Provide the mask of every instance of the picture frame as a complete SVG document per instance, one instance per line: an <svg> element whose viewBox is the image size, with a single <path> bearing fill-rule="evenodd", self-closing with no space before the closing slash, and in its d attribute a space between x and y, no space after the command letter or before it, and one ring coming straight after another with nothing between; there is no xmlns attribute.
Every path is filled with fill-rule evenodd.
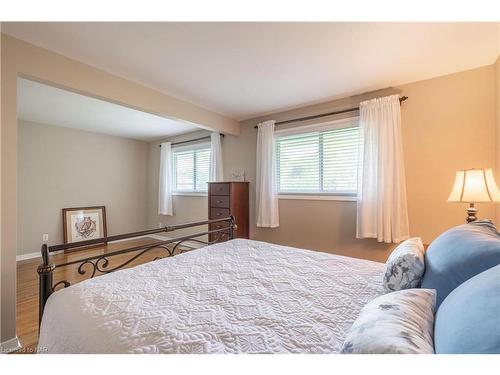
<svg viewBox="0 0 500 375"><path fill-rule="evenodd" d="M231 177L231 181L241 182L245 182L245 170L243 169L234 169L230 171Z"/></svg>
<svg viewBox="0 0 500 375"><path fill-rule="evenodd" d="M70 243L104 238L102 242L89 246L84 246L66 250L68 252L85 249L98 246L106 245L106 241L104 240L107 236L106 213L105 206L91 206L87 207L62 208L63 224L64 243Z"/></svg>

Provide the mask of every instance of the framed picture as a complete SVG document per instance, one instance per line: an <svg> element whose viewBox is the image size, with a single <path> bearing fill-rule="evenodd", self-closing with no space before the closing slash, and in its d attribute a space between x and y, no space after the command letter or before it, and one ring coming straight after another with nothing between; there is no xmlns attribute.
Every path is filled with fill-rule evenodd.
<svg viewBox="0 0 500 375"><path fill-rule="evenodd" d="M106 215L105 206L96 206L94 207L85 207L63 208L63 223L64 243L70 243L91 240L107 237L106 220ZM74 248L67 251L78 250L89 247L89 246ZM91 247L99 246L107 243L104 240L103 242L90 246Z"/></svg>
<svg viewBox="0 0 500 375"><path fill-rule="evenodd" d="M245 180L245 170L243 169L234 169L230 171L231 175L231 181L235 181L244 182Z"/></svg>

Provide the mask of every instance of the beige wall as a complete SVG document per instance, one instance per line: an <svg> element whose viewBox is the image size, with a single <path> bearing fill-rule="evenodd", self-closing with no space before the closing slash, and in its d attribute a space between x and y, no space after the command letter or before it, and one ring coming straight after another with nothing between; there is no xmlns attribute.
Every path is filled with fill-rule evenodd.
<svg viewBox="0 0 500 375"><path fill-rule="evenodd" d="M17 78L20 76L75 92L94 97L165 117L193 123L199 126L231 134L239 134L239 124L235 121L216 113L164 94L152 89L105 72L90 66L8 36L1 33L2 62L1 67L2 82L1 89L1 202L1 241L0 245L1 273L1 316L0 343L15 338L15 315L17 231Z"/></svg>
<svg viewBox="0 0 500 375"><path fill-rule="evenodd" d="M2 234L1 236L2 228L1 222L2 202L1 195L2 177L2 135L1 137L2 131L0 126L0 294L3 290L2 285L3 284L2 267L1 245L2 241ZM2 23L0 21L0 88L3 87L3 83L2 54L2 45L1 28ZM2 334L2 310L2 302L3 298L0 298L0 345L5 339ZM3 124L2 109L3 105L2 96L3 89L0 89L0 125Z"/></svg>
<svg viewBox="0 0 500 375"><path fill-rule="evenodd" d="M248 179L251 183L250 194L251 206L251 238L271 242L380 261L385 261L393 245L380 244L373 240L355 240L356 202L340 201L280 200L280 227L276 229L257 228L254 224L256 131L253 125L265 119L281 120L357 106L361 100L397 93L410 97L402 106L403 141L408 195L408 205L411 235L422 237L425 243L430 243L439 233L452 226L463 223L465 219L466 204L446 203L453 182L456 170L474 167L495 167L495 65L476 69L378 91L363 95L296 109L242 122L240 137L226 136L223 142L223 149L226 178L231 169L244 168ZM186 221L206 217L206 199L183 197L175 200L178 209L181 203L187 211L176 209L177 216L166 220L172 222ZM478 204L480 218L494 218L495 208L494 204ZM151 167L159 158L159 151L153 148ZM156 190L152 196L151 207L156 207Z"/></svg>
<svg viewBox="0 0 500 375"><path fill-rule="evenodd" d="M61 208L70 207L106 205L108 235L124 233L146 229L147 225L146 211L147 193L147 170L149 143L130 139L60 127L20 121L18 129L18 255L38 252L44 232L49 234L49 244L63 243L62 219Z"/></svg>
<svg viewBox="0 0 500 375"><path fill-rule="evenodd" d="M485 67L401 87L404 92L410 96L409 105L403 109L405 158L408 184L410 224L412 232L416 234L422 233L427 243L443 230L453 225L464 222L467 204L446 202L453 182L456 169L495 167L495 88L494 84L495 70L493 65ZM495 204L478 204L479 217L495 219Z"/></svg>
<svg viewBox="0 0 500 375"><path fill-rule="evenodd" d="M500 55L495 62L495 74L496 72L495 81L495 90L496 98L495 96L496 118L496 178L497 184L500 184ZM500 204L496 204L496 220L498 224L500 221ZM500 43L500 32L499 33L499 45ZM500 31L500 25L498 30Z"/></svg>
<svg viewBox="0 0 500 375"><path fill-rule="evenodd" d="M422 237L424 242L428 243L447 228L464 222L466 205L446 203L457 169L476 167L493 167L495 163L495 105L493 100L495 93L494 81L495 71L493 65L481 68L409 84L353 98L312 106L282 114L276 114L265 118L278 120L320 112L326 109L333 110L359 104L360 100L391 93L398 93L410 97L402 106L402 122L410 227L411 235ZM259 229L252 225L251 234L253 238L381 261L385 261L392 245L377 244L374 240L355 240L355 202L280 200L280 215L281 225L279 229ZM243 165L243 158L238 159L233 156L239 150L251 151L252 159L247 168L251 183L255 178L255 152L256 132L252 126L263 118L242 123L242 134L239 138L227 137L235 143L231 146L228 141L224 152L232 156L226 162L227 167ZM478 204L480 216L484 218L494 218L494 204ZM251 206L254 207L254 188L252 192Z"/></svg>

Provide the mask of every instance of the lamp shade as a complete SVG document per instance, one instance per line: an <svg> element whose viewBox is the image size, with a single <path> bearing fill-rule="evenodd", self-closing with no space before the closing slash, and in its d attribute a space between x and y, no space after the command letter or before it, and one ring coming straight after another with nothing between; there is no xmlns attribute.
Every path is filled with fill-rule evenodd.
<svg viewBox="0 0 500 375"><path fill-rule="evenodd" d="M495 182L492 169L469 169L457 171L455 181L451 192L447 202L496 202L500 201L500 192Z"/></svg>

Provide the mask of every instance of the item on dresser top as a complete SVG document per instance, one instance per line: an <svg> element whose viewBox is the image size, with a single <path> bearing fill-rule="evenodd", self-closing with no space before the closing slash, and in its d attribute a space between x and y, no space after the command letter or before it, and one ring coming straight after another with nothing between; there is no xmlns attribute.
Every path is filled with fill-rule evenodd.
<svg viewBox="0 0 500 375"><path fill-rule="evenodd" d="M376 298L370 302L361 310L360 314L348 332L341 351L344 354L434 354L433 339L433 332L434 314L436 291L429 289L407 289L386 294Z"/></svg>
<svg viewBox="0 0 500 375"><path fill-rule="evenodd" d="M244 182L245 180L245 170L243 169L234 169L230 171L231 181L240 182Z"/></svg>
<svg viewBox="0 0 500 375"><path fill-rule="evenodd" d="M398 290L416 288L420 285L425 268L424 253L424 248L420 238L411 238L398 245L389 257L386 263L386 269L383 282L385 290L389 292Z"/></svg>
<svg viewBox="0 0 500 375"><path fill-rule="evenodd" d="M436 312L434 333L435 347L436 353L453 353L462 354L469 353L482 354L493 353L500 354L500 264L487 270L471 278L459 286L448 295Z"/></svg>
<svg viewBox="0 0 500 375"><path fill-rule="evenodd" d="M457 287L468 279L490 268L500 264L500 234L490 220L484 220L458 226L450 229L442 234L431 243L425 255L425 271L422 283L422 288L437 289L437 306Z"/></svg>

